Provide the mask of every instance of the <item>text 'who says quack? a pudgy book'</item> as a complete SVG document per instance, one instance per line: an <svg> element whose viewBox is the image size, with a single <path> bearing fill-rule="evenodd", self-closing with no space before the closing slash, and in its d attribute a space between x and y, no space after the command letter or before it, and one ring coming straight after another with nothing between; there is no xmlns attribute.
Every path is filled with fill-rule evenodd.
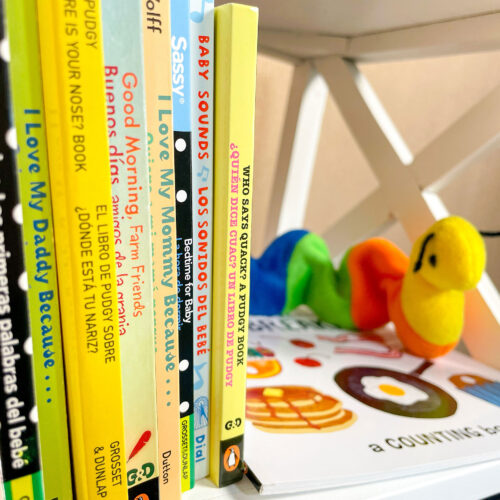
<svg viewBox="0 0 500 500"><path fill-rule="evenodd" d="M73 470L77 498L125 498L127 493L118 317L110 171L107 135L103 53L101 23L101 2L68 2L38 0L38 7L43 85L55 234L56 254L63 334Z"/></svg>
<svg viewBox="0 0 500 500"><path fill-rule="evenodd" d="M251 202L253 165L255 95L258 17L258 9L236 4L226 4L215 9L215 86L214 175L214 220L213 275L217 277L213 284L211 409L210 422L210 478L219 487L241 479L243 472L243 435L245 412L246 357L249 300Z"/></svg>
<svg viewBox="0 0 500 500"><path fill-rule="evenodd" d="M282 494L326 488L338 488L438 471L500 458L500 372L455 351L431 362L404 352L392 330L358 333L342 330L307 317L271 317L251 316L249 329L248 374L246 410L245 457L250 476L262 494Z"/></svg>

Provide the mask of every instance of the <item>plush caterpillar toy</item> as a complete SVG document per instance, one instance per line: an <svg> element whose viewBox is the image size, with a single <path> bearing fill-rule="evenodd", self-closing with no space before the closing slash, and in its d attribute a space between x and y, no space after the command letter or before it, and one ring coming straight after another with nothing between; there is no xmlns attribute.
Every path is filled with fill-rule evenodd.
<svg viewBox="0 0 500 500"><path fill-rule="evenodd" d="M289 232L277 238L259 259L252 259L250 313L261 315L287 314L302 304L309 306L318 318L345 329L368 330L380 327L390 321L394 323L398 335L407 351L421 357L432 358L445 354L455 347L462 332L464 317L464 291L475 287L484 271L486 260L485 246L481 235L470 223L460 217L452 216L434 223L415 243L409 258L394 244L382 238L372 238L354 246L347 251L338 270L334 268L326 243L318 235L302 230Z"/></svg>

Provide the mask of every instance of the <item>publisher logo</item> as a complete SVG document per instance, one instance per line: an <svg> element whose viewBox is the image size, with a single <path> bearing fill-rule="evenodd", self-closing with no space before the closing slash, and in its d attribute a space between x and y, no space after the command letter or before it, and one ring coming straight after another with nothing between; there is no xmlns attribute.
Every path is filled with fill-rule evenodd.
<svg viewBox="0 0 500 500"><path fill-rule="evenodd" d="M227 472L231 472L235 470L238 466L240 461L240 449L238 445L232 445L226 449L224 456L224 468Z"/></svg>

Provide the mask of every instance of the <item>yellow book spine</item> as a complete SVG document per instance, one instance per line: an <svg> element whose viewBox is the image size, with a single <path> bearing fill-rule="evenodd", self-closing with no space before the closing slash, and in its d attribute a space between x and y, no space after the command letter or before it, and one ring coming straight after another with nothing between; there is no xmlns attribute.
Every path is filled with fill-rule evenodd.
<svg viewBox="0 0 500 500"><path fill-rule="evenodd" d="M121 499L127 496L124 450L120 363L110 175L107 138L100 5L99 0L73 0L69 2L38 0L38 13L51 185L62 320L75 487L78 498L93 498Z"/></svg>
<svg viewBox="0 0 500 500"><path fill-rule="evenodd" d="M151 226L154 316L156 355L157 410L158 414L158 450L160 465L159 478L161 499L174 500L181 497L180 458L180 430L178 339L177 270L175 192L172 114L172 86L170 44L170 5L168 0L143 1L143 35L147 125L150 181Z"/></svg>
<svg viewBox="0 0 500 500"><path fill-rule="evenodd" d="M217 486L224 486L240 479L243 473L243 441L245 406L247 338L248 332L251 205L252 187L258 12L255 8L234 4L226 4L215 9L215 108L214 153L214 236L212 337L212 367L210 433L210 477Z"/></svg>

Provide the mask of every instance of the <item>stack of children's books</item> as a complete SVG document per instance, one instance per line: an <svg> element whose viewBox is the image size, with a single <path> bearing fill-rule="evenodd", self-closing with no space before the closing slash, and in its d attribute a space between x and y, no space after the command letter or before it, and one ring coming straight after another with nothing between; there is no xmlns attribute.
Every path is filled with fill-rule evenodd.
<svg viewBox="0 0 500 500"><path fill-rule="evenodd" d="M254 8L232 3L215 8L211 0L1 0L0 87L0 323L2 386L0 401L0 434L3 493L7 499L174 499L193 487L195 479L209 475L217 486L233 482L243 475L243 438L249 290L249 257L258 12Z"/></svg>

